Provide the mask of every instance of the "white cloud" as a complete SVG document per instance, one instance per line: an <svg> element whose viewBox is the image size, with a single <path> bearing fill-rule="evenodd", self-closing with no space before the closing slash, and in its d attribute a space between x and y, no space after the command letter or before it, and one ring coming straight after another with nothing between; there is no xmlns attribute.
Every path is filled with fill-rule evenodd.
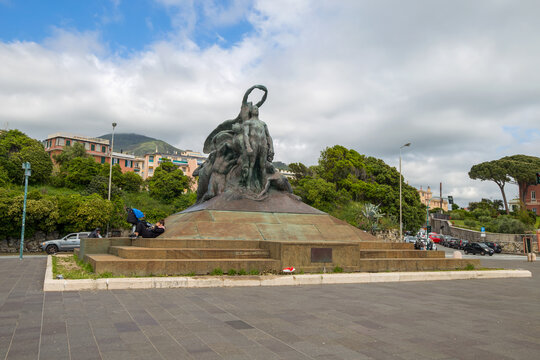
<svg viewBox="0 0 540 360"><path fill-rule="evenodd" d="M517 153L538 155L540 103L540 73L536 70L540 59L538 4L524 1L518 8L512 2L423 2L405 3L398 1L371 2L357 1L328 2L234 1L226 9L213 2L203 8L204 18L199 18L193 1L158 0L170 10L175 29L169 40L151 44L143 51L124 58L112 54L98 32L80 33L59 29L42 44L27 42L0 43L0 121L38 138L57 131L67 131L93 136L109 132L112 121L118 123L117 132L135 132L163 139L179 147L200 150L207 134L221 122L237 116L244 91L253 84L265 84L269 90L268 100L261 109L261 117L268 125L276 145L276 160L314 164L324 147L340 144L368 155L383 158L389 165L398 167L399 145L412 141L412 146L403 152L403 174L411 185L438 188L441 181L445 195L452 194L460 205L483 198L501 198L497 185L468 179L467 172L473 164ZM248 18L255 30L227 49L216 45L204 48L195 43L192 36L199 26L211 22L216 26ZM508 131L508 126L521 126L515 135Z"/></svg>

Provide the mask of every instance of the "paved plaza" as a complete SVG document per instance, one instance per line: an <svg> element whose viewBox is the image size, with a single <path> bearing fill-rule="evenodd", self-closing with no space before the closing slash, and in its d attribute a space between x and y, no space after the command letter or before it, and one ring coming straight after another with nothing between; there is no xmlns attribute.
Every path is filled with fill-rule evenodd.
<svg viewBox="0 0 540 360"><path fill-rule="evenodd" d="M540 262L528 263L522 258L515 260L500 260L495 257L483 260L485 266L501 268L519 268L531 270L533 278L480 280L307 286L186 289L169 289L62 292L43 293L42 289L46 259L28 257L21 261L15 258L0 258L0 359L306 359L532 359L540 357Z"/></svg>

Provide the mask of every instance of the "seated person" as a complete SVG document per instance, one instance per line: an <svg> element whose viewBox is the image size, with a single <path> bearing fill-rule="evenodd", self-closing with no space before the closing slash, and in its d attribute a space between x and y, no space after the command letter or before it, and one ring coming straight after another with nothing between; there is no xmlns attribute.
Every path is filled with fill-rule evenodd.
<svg viewBox="0 0 540 360"><path fill-rule="evenodd" d="M138 238L136 237L141 236L144 238L154 238L160 235L165 232L164 220L159 220L155 225L151 227L147 227L145 222L139 222L134 233L129 236L132 238Z"/></svg>
<svg viewBox="0 0 540 360"><path fill-rule="evenodd" d="M88 235L88 238L102 238L101 234L100 233L101 229L99 227L97 228Z"/></svg>

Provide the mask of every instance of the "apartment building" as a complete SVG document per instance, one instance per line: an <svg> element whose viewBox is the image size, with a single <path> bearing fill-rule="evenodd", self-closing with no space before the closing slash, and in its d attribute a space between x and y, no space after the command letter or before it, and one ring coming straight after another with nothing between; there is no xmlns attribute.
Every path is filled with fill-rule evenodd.
<svg viewBox="0 0 540 360"><path fill-rule="evenodd" d="M176 152L172 154L156 152L145 154L143 158L144 162L143 169L143 179L153 176L155 170L163 161L170 161L180 169L182 170L184 174L193 179L193 171L206 160L206 156L198 152L190 150L186 150L184 151Z"/></svg>
<svg viewBox="0 0 540 360"><path fill-rule="evenodd" d="M417 190L420 196L420 199L421 203L427 206L429 205L430 209L437 208L441 208L445 211L448 211L448 204L447 200L443 199L442 200L438 197L433 198L433 194L429 186L428 185L427 190L423 190L421 186L419 190L418 188Z"/></svg>
<svg viewBox="0 0 540 360"><path fill-rule="evenodd" d="M45 150L54 161L54 155L60 154L66 147L72 146L77 143L81 143L85 148L88 155L94 158L95 161L102 164L110 163L111 154L110 153L110 144L109 140L105 139L81 136L67 133L55 133L48 136L43 142ZM133 171L144 177L143 170L144 160L133 155L124 153L112 152L113 165L118 163L123 173Z"/></svg>

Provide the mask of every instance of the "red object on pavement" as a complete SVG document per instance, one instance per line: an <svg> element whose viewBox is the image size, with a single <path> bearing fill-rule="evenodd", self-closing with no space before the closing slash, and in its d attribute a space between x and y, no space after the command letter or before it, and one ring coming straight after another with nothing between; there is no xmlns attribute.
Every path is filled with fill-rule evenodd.
<svg viewBox="0 0 540 360"><path fill-rule="evenodd" d="M293 267L286 267L288 268L284 268L282 271L286 273L291 273L295 271L295 268Z"/></svg>

